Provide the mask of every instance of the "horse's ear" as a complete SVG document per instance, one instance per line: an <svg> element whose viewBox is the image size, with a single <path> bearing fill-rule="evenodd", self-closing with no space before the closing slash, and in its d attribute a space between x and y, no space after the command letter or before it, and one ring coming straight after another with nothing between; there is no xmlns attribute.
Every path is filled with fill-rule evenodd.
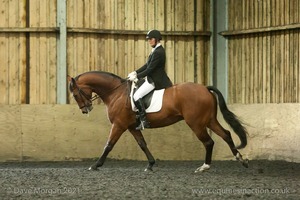
<svg viewBox="0 0 300 200"><path fill-rule="evenodd" d="M68 75L67 74L67 79L70 83L70 90L72 88L73 90L76 86L76 82L74 78Z"/></svg>
<svg viewBox="0 0 300 200"><path fill-rule="evenodd" d="M67 75L67 79L69 82L73 79L72 78L70 75Z"/></svg>

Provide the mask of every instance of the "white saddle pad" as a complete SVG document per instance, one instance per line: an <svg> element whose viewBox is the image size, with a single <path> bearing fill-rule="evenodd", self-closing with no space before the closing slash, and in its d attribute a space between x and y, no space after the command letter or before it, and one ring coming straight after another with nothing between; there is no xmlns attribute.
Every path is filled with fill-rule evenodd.
<svg viewBox="0 0 300 200"><path fill-rule="evenodd" d="M162 107L163 94L164 94L165 89L160 89L162 90L155 90L152 97L150 105L146 110L146 113L151 113L160 111ZM133 92L135 85L133 82L130 95L132 111L137 112L138 110L135 105L133 99Z"/></svg>

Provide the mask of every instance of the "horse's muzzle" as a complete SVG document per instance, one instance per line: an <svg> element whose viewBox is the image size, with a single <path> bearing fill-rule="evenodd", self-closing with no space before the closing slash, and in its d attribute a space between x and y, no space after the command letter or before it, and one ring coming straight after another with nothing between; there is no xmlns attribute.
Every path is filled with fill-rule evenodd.
<svg viewBox="0 0 300 200"><path fill-rule="evenodd" d="M92 111L93 107L91 104L90 106L86 106L81 108L81 110L83 114L87 114Z"/></svg>

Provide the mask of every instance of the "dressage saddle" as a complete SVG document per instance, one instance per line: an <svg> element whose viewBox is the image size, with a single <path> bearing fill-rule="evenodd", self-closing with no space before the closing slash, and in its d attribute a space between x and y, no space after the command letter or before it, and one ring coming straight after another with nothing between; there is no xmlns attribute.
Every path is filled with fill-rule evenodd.
<svg viewBox="0 0 300 200"><path fill-rule="evenodd" d="M153 95L153 94L155 90L152 90L152 91L143 97L142 99L144 103L144 105L146 109L150 106ZM145 81L145 79L141 79L137 81L136 85L133 90L133 95L137 90Z"/></svg>

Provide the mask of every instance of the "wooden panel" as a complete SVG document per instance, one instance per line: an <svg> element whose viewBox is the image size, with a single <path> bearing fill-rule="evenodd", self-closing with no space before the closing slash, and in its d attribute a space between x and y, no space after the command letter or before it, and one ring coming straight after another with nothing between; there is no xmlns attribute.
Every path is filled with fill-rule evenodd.
<svg viewBox="0 0 300 200"><path fill-rule="evenodd" d="M1 94L0 100L0 104L18 104L26 102L26 52L25 54L26 47L25 34L21 33L0 33L0 67L0 90ZM25 1L12 0L10 1L0 1L0 27L22 27L26 24L25 17Z"/></svg>
<svg viewBox="0 0 300 200"><path fill-rule="evenodd" d="M70 0L68 3L68 26L72 31L68 36L68 73L74 76L88 70L102 70L114 73L122 77L126 77L128 73L140 67L145 63L150 52L151 48L145 39L146 31L153 29L158 29L164 33L162 43L166 50L167 58L166 69L174 83L179 83L189 81L202 83L206 84L209 76L208 57L209 48L208 37L199 35L191 34L195 31L209 31L209 14L210 6L209 1L203 0L199 0L195 3L193 0L183 1L165 1L147 0L87 1L85 5L78 1ZM142 31L138 34L132 34L128 31ZM80 31L79 27L91 28ZM168 32L172 35L173 31L177 32L172 36L168 36ZM98 17L95 23L93 17ZM83 18L86 23L81 23ZM89 42L86 42L87 37ZM95 63L98 64L95 68Z"/></svg>
<svg viewBox="0 0 300 200"><path fill-rule="evenodd" d="M21 126L21 113L20 106L16 105L0 105L0 138L1 138L0 143L0 161L18 161L22 160L22 130L20 124Z"/></svg>
<svg viewBox="0 0 300 200"><path fill-rule="evenodd" d="M205 83L209 76L208 71L208 51L210 7L209 0L190 0L186 1L172 0L163 1L153 0L118 0L114 1L96 0L79 1L75 0L67 0L67 24L68 28L67 41L67 54L68 74L75 76L86 71L95 70L100 70L112 72L122 77L126 77L128 73L136 69L145 63L150 52L151 48L145 38L147 31L151 29L157 29L163 32L163 39L162 43L166 50L167 56L167 71L174 83L193 81ZM1 52L0 59L0 92L5 95L0 96L0 103L7 104L18 104L22 103L39 104L56 104L56 99L57 37L58 31L56 21L56 1L24 0L2 0L0 4L0 48Z"/></svg>
<svg viewBox="0 0 300 200"><path fill-rule="evenodd" d="M0 105L0 161L52 161L81 160L95 158L99 156L106 142L110 128L110 124L106 116L106 110L103 105L96 105L88 117L82 114L76 105ZM300 136L299 133L300 126L298 122L300 117L299 104L262 104L246 105L236 104L230 106L230 110L247 120L249 132L249 137L251 141L243 151L244 155L250 159L284 159L290 162L300 162L299 145ZM184 121L162 129L158 133L156 129L145 131L144 135L150 150L157 159L178 160L199 160L199 153L204 156L204 147ZM120 159L127 159L146 160L146 157L132 136L129 132L125 132L109 155L109 158ZM214 151L214 160L227 160L231 154L230 150L225 142L218 136L213 134L213 138L216 144ZM229 129L221 116L219 117L220 123L224 125L226 129ZM239 143L236 134L231 134L235 143ZM289 137L282 137L284 133Z"/></svg>
<svg viewBox="0 0 300 200"><path fill-rule="evenodd" d="M56 33L30 33L30 87L30 104L51 104L56 103ZM56 1L47 1L32 0L30 3L30 27L56 27Z"/></svg>
<svg viewBox="0 0 300 200"><path fill-rule="evenodd" d="M229 102L234 103L292 103L299 102L299 92L300 88L299 83L299 35L300 29L299 6L299 2L295 0L253 1L255 2L243 1L237 1L230 0L228 5L229 19L228 29L223 35L229 38L229 78L230 82L228 90L229 92Z"/></svg>
<svg viewBox="0 0 300 200"><path fill-rule="evenodd" d="M95 107L95 114L87 118L78 110L77 106L65 105L22 105L22 121L21 125L23 134L22 136L23 160L75 160L88 155L91 157L97 157L101 149L105 145L107 135L109 132L109 124L104 113L103 115L103 108ZM88 134L86 131L88 126L89 127ZM97 121L97 125L93 122ZM101 115L96 114L98 113L102 113Z"/></svg>

